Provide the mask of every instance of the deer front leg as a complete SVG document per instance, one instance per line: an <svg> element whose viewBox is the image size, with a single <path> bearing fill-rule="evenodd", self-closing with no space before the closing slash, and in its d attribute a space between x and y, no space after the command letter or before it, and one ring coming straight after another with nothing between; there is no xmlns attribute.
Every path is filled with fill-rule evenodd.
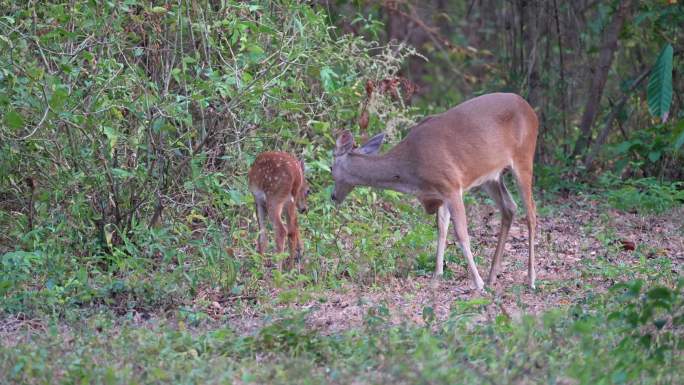
<svg viewBox="0 0 684 385"><path fill-rule="evenodd" d="M451 216L446 204L442 204L439 208L436 217L437 215L438 234L436 263L435 276L439 276L443 275L444 258L444 254L446 246L447 237L450 218Z"/></svg>
<svg viewBox="0 0 684 385"><path fill-rule="evenodd" d="M287 264L287 268L291 268L294 267L294 263L299 261L301 258L301 252L302 252L300 235L299 234L297 217L295 204L292 202L288 202L286 206L286 212L288 221L287 232L290 256Z"/></svg>
<svg viewBox="0 0 684 385"><path fill-rule="evenodd" d="M476 290L480 290L484 288L484 283L477 269L470 247L470 242L467 230L467 221L464 203L463 202L460 190L453 198L449 200L449 209L455 229L455 233L467 261L468 267L472 282Z"/></svg>
<svg viewBox="0 0 684 385"><path fill-rule="evenodd" d="M255 208L257 219L258 226L257 249L257 253L263 254L266 250L268 242L267 237L266 230L266 209L263 202L259 201L257 197L255 197Z"/></svg>

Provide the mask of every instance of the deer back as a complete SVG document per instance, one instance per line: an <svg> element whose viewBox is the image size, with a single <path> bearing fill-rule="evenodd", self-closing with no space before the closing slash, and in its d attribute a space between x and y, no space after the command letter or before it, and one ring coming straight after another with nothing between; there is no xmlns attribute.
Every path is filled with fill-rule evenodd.
<svg viewBox="0 0 684 385"><path fill-rule="evenodd" d="M448 187L457 186L466 189L498 176L502 169L515 163L518 158L533 157L537 138L538 123L536 115L527 102L518 95L498 93L474 98L447 111L427 118L412 129L405 139L383 156L395 159L408 168L418 183L434 186L448 185Z"/></svg>
<svg viewBox="0 0 684 385"><path fill-rule="evenodd" d="M284 199L290 197L297 198L302 192L305 182L303 172L300 161L292 155L282 152L265 152L258 155L248 174L249 188L253 193L261 193L265 195L267 199Z"/></svg>

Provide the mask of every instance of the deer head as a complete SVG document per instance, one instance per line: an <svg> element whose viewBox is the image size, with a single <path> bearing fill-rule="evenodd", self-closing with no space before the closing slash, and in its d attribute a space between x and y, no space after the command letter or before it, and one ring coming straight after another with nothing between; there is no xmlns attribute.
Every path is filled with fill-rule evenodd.
<svg viewBox="0 0 684 385"><path fill-rule="evenodd" d="M380 148L384 139L384 133L377 134L359 148L354 148L354 140L350 131L346 130L339 136L336 142L336 146L334 152L334 159L332 169L332 174L335 184L331 199L338 204L343 202L346 197L353 188L361 183L343 171L348 166L350 157L376 155Z"/></svg>

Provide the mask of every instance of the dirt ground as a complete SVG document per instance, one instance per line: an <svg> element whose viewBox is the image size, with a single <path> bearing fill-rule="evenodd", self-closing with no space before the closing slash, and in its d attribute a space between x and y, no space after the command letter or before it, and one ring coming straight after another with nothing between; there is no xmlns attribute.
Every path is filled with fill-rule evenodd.
<svg viewBox="0 0 684 385"><path fill-rule="evenodd" d="M450 277L435 280L430 277L390 278L370 286L348 284L338 289L318 294L310 300L284 305L273 305L272 310L290 308L309 311L308 321L311 326L326 334L360 327L370 307L381 305L389 309L390 319L397 323L405 322L423 324L423 309L429 305L434 311L437 322L446 320L456 301L483 297L489 300L485 317L489 318L502 313L514 318L523 313L535 314L550 308L558 307L578 301L590 291L597 293L607 290L620 276L613 277L608 274L587 274L587 270L601 258L604 265L620 267L623 271L639 264L642 257L670 259L673 273L681 275L684 263L684 211L682 207L660 215L642 215L609 209L595 201L574 197L553 202L539 212L536 246L537 260L537 290L533 291L527 288L527 229L525 217L517 216L511 229L504 256L502 271L495 285L480 293L464 293L462 289L468 287L468 277L464 266L451 263L448 267L453 273ZM204 292L199 295L205 303L212 303L205 310L215 317L226 316L230 326L244 333L255 332L265 321L263 304L227 302L216 292ZM468 207L471 240L477 239L480 246L473 251L485 257L479 264L480 275L487 276L499 229L499 214L490 205L479 204ZM462 256L450 236L447 252ZM265 298L277 298L279 290L273 289Z"/></svg>

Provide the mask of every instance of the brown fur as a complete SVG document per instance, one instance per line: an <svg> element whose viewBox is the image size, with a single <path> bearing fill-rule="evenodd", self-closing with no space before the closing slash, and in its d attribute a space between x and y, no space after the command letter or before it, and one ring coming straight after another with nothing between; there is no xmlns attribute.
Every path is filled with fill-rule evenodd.
<svg viewBox="0 0 684 385"><path fill-rule="evenodd" d="M494 93L474 98L440 114L429 117L413 127L404 140L382 155L372 154L365 146L353 151L353 140L347 132L338 137L333 175L336 184L333 196L341 202L353 186L360 185L387 188L417 196L428 213L438 212L439 233L437 274L441 274L441 261L446 234L442 235L451 216L459 240L466 256L473 281L479 290L483 285L471 256L462 193L481 184L497 203L503 214L502 228L489 279L490 284L495 281L505 240L516 208L503 182L501 171L511 169L517 180L527 211L530 243L529 270L530 286L534 287L534 231L536 224L536 211L532 195L533 160L539 122L534 111L522 97L514 94ZM440 215L439 210L447 210Z"/></svg>
<svg viewBox="0 0 684 385"><path fill-rule="evenodd" d="M285 236L289 239L290 256L283 267L291 268L295 260L301 259L302 246L298 226L296 208L303 212L307 209L306 198L309 188L304 176L302 163L292 155L282 152L265 152L258 155L248 174L249 188L254 196L256 212L259 225L259 235L256 248L259 253L264 253L268 242L266 237L265 216L268 215L276 235L276 251L279 253L284 251ZM284 225L281 217L284 208L287 218L287 226Z"/></svg>

